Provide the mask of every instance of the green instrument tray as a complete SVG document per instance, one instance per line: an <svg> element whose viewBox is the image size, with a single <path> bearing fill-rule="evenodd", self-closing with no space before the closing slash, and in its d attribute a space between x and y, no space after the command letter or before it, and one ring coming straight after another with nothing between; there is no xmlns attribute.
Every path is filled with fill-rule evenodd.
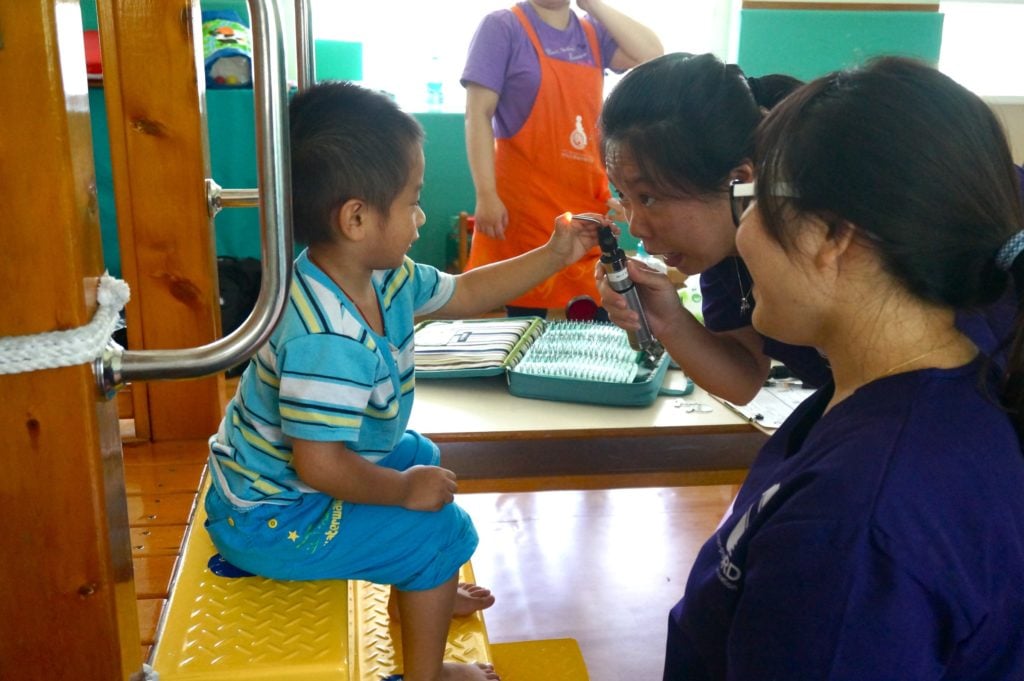
<svg viewBox="0 0 1024 681"><path fill-rule="evenodd" d="M465 366L477 363L480 341L503 323L507 326L510 319L491 319L448 321L443 320L422 322L416 326L417 379L465 378L505 374L511 395L536 399L618 406L648 406L659 395L671 358L664 352L652 362L629 348L626 332L608 323L546 321L539 318L519 319L524 328L520 337L513 342L506 341L510 349L499 359L494 359L486 366ZM452 362L448 366L438 356L444 347L451 347ZM688 381L686 389L673 391L672 395L683 395L693 390L692 382ZM421 353L420 337L431 341ZM434 362L430 368L421 366L421 360Z"/></svg>

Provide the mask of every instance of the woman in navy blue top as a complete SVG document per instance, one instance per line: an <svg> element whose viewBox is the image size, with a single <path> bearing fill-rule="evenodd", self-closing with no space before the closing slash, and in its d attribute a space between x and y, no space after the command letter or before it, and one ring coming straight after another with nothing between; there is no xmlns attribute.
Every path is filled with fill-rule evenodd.
<svg viewBox="0 0 1024 681"><path fill-rule="evenodd" d="M1002 371L957 324L956 310L990 307L1012 283L1024 283L1024 213L1010 153L998 121L980 99L929 66L905 58L883 58L860 69L830 74L803 87L772 111L758 132L757 183L735 239L759 300L751 321L758 331L785 343L819 347L830 357L833 380L802 404L765 445L720 527L699 553L681 601L670 611L665 680L755 679L881 681L1024 679L1024 461L1019 434L1024 431L1024 356L1019 329Z"/></svg>

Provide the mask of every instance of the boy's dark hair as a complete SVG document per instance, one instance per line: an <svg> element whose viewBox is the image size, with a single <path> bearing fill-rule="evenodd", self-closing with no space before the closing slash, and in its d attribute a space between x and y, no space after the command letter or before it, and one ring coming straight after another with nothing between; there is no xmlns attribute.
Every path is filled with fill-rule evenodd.
<svg viewBox="0 0 1024 681"><path fill-rule="evenodd" d="M697 196L720 192L725 188L730 172L746 159L752 159L754 132L763 115L763 109L769 109L802 82L789 76L777 74L748 80L737 65L725 64L712 54L671 53L636 66L618 83L604 104L600 120L602 151L606 158L618 149L628 150L645 178L663 195L671 197Z"/></svg>
<svg viewBox="0 0 1024 681"><path fill-rule="evenodd" d="M355 198L386 214L394 200L407 183L414 155L425 137L422 127L385 95L347 82L324 80L293 96L289 108L291 153L292 205L295 240L308 245L332 241L338 209L347 201Z"/></svg>

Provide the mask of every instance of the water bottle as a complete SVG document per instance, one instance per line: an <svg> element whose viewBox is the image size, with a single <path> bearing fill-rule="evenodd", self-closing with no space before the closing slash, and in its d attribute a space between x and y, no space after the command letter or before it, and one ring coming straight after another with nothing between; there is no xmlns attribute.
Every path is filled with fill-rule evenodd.
<svg viewBox="0 0 1024 681"><path fill-rule="evenodd" d="M430 65L427 78L426 89L426 110L429 112L438 112L442 111L444 102L443 85L443 72L440 61L439 56L433 56L430 61Z"/></svg>

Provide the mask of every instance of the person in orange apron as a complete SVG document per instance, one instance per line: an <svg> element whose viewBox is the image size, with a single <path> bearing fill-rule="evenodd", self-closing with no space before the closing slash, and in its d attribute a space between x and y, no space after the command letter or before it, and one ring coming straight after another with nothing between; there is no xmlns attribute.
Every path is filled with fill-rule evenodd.
<svg viewBox="0 0 1024 681"><path fill-rule="evenodd" d="M489 14L480 25L470 47L462 82L467 89L466 127L468 158L476 192L475 228L467 269L514 257L548 241L556 217L566 211L606 214L611 197L596 135L602 97L604 67L620 72L664 52L660 41L651 30L598 0L578 0L577 5L590 15L582 20L572 11L569 0L532 0ZM574 297L585 295L597 298L593 269L600 252L596 248L589 256L523 295L506 303L509 315L534 314L546 317L548 309L563 308Z"/></svg>

